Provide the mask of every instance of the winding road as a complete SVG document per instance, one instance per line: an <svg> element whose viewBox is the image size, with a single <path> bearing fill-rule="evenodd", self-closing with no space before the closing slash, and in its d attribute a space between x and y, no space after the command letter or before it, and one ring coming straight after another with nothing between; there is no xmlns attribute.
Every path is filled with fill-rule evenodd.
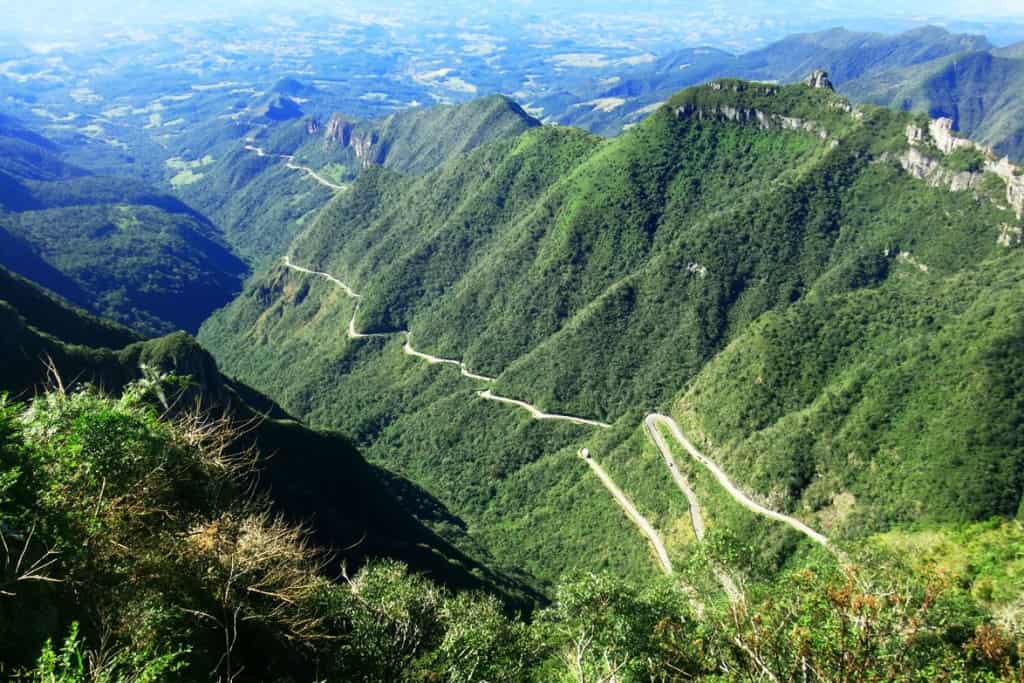
<svg viewBox="0 0 1024 683"><path fill-rule="evenodd" d="M644 423L647 432L664 459L674 481L687 500L691 523L696 538L700 543L704 540L706 529L699 501L688 481L676 465L671 455L671 451L660 432L655 426L654 422L648 419ZM712 571L731 602L736 603L743 601L743 593L729 574L721 567L712 565Z"/></svg>
<svg viewBox="0 0 1024 683"><path fill-rule="evenodd" d="M556 420L567 421L575 424L603 428L610 428L610 424L594 420L567 415L546 413L531 404L518 400L500 396L495 394L490 389L483 391L478 391L477 394L480 398L516 406L528 411L533 418L539 420Z"/></svg>
<svg viewBox="0 0 1024 683"><path fill-rule="evenodd" d="M462 375L472 380L490 383L496 381L495 378L471 372L463 361L438 357L416 350L412 345L410 332L404 330L396 332L380 333L362 333L355 330L355 320L361 303L357 303L350 318L346 332L349 339L361 339L402 334L407 337L402 349L405 354L424 360L429 364L445 364L457 367ZM604 428L610 428L609 424L594 420L567 415L546 413L526 402L497 395L489 390L476 392L480 398L516 406L526 410L536 419L564 421L580 425ZM292 263L289 256L285 256L283 260L285 267L305 274L323 278L339 287L351 298L360 301L362 297L348 285L336 277L325 272L312 270Z"/></svg>
<svg viewBox="0 0 1024 683"><path fill-rule="evenodd" d="M721 468L702 453L685 437L678 425L671 417L654 413L647 416L644 421L646 431L661 455L675 483L687 500L694 534L698 541L703 541L706 529L699 502L695 493L675 462L670 447L658 427L665 427L676 441L698 462L710 471L719 484L736 502L753 513L784 523L830 551L844 563L844 556L831 544L827 538L798 519L770 509L756 502L735 486ZM463 361L438 357L417 350L412 346L411 333L405 330L388 333L360 333L355 328L355 321L361 301L360 295L344 282L326 272L312 270L292 263L289 256L284 256L284 266L295 271L323 278L341 288L347 296L357 301L347 327L347 336L351 339L361 339L399 334L405 334L404 353L432 364L444 364L457 367L462 375L475 381L494 382L494 378L471 372ZM591 458L587 449L581 449L579 455L589 465L631 520L648 539L654 549L662 569L667 574L671 574L673 569L662 540L653 526L636 508L598 463ZM600 421L568 415L546 413L530 403L494 394L491 389L476 391L478 398L514 406L527 411L533 419L566 421L577 425L607 429L612 425ZM720 568L713 567L714 575L732 602L743 600L742 593L728 574ZM267 155L258 148L251 148L262 156Z"/></svg>
<svg viewBox="0 0 1024 683"><path fill-rule="evenodd" d="M414 349L411 343L411 333L405 332L406 336L406 340L402 350L408 355L419 358L425 361L429 364L447 364L455 366L459 368L462 375L468 378L485 382L495 382L495 378L490 377L470 372L464 362L451 359L440 358Z"/></svg>
<svg viewBox="0 0 1024 683"><path fill-rule="evenodd" d="M346 189L344 185L339 185L330 181L316 173L313 169L295 163L293 155L274 154L265 152L262 148L247 143L243 149L254 152L259 157L279 158L285 160L287 168L304 172L317 182L322 185L336 191L340 191Z"/></svg>
<svg viewBox="0 0 1024 683"><path fill-rule="evenodd" d="M739 504L753 513L784 523L824 547L837 556L842 557L825 536L811 528L800 520L768 508L754 501L733 484L721 468L702 453L687 439L676 422L670 417L659 414L650 414L645 419L645 425L675 478L678 469L672 456L671 451L658 429L659 425L666 427L674 439L698 462L708 469L720 485ZM680 474L676 484L686 483ZM684 487L684 495L689 487Z"/></svg>
<svg viewBox="0 0 1024 683"><path fill-rule="evenodd" d="M359 299L362 297L353 290L345 283L333 276L327 273L308 269L292 263L289 256L287 254L284 258L284 265L288 268L303 273L321 277L340 287L350 298Z"/></svg>
<svg viewBox="0 0 1024 683"><path fill-rule="evenodd" d="M661 433L654 427L650 421L645 420L644 424L649 436L661 454L667 466L674 481L687 500L693 531L698 541L703 541L705 533L705 526L699 502L695 493L684 476L676 465L672 457L671 452Z"/></svg>
<svg viewBox="0 0 1024 683"><path fill-rule="evenodd" d="M590 455L588 449L582 448L578 453L579 457L587 463L624 511L629 519L634 523L647 538L653 548L664 573L670 576L673 572L673 568L666 549L660 536L648 520L641 514L630 500L614 482L605 471Z"/></svg>

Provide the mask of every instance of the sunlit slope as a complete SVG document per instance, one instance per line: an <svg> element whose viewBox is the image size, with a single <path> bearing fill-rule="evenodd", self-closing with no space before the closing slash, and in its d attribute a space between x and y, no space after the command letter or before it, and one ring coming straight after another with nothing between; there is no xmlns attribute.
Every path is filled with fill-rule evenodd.
<svg viewBox="0 0 1024 683"><path fill-rule="evenodd" d="M724 81L681 93L642 125L609 142L570 129L544 128L480 148L419 179L382 171L366 174L324 211L292 249L293 262L338 276L362 295L355 325L362 332L410 331L419 350L464 361L471 371L496 377L493 393L527 401L541 409L614 423L595 455L633 443L645 411L667 411L690 386L704 386L718 355L751 343L776 316L796 315L823 300L830 316L845 310L846 325L867 325L880 301L902 296L913 316L926 316L927 307L912 304L918 280L942 282L980 276L995 258L1014 270L1019 218L1007 205L1006 183L996 176L971 176L972 191L950 192L948 178L960 168L927 141L909 143L907 129L923 122L908 115L873 108L855 109L830 90ZM345 339L353 303L337 288L273 268L205 326L201 337L227 367L320 424L350 424L370 455L415 479L470 522L497 554L549 576L577 564L655 571L644 543L624 519L598 521L611 502L575 454L593 436L585 427L530 424L526 412L479 399L473 382L446 368L428 368L401 353L400 341ZM705 452L713 458L724 441L738 445L723 457L728 472L740 485L814 521L842 486L819 482L830 471L806 466L807 450L794 445L759 456L740 448L763 423L737 423L736 416L771 408L769 425L780 419L781 406L816 400L828 383L788 385L762 396L748 373L704 391L728 391L722 434L706 428ZM1021 493L1017 480L978 466L971 475L1007 493L953 514L960 493L938 491L898 516L886 511L902 495L858 499L875 527L918 518L973 518L1006 513ZM1003 448L1000 433L1016 429L1004 409L978 410L962 418L977 434L972 446L1015 471L1019 450ZM675 523L654 491L674 495L672 481L651 453L639 478L629 474L623 488L664 525ZM801 367L828 363L832 326L818 324L798 340L782 340L776 353L796 353ZM895 426L915 418L915 400L876 409L879 433L860 432L857 443L908 440ZM937 448L943 412L922 414L934 440L905 462L896 451L892 463L924 462L935 474L964 454ZM947 362L974 369L969 336L951 334L941 352ZM899 473L856 475L859 459L840 467L849 482L860 476L864 487L893 486ZM821 437L816 429L786 422L786 444ZM893 328L863 331L870 342L894 354ZM914 152L936 165L928 183L908 160ZM887 366L863 364L860 370L884 385ZM949 380L948 395L968 403L969 387ZM997 317L1004 324L1016 311L1011 298ZM978 284L978 298L997 292L997 283ZM623 471L606 465L622 485Z"/></svg>

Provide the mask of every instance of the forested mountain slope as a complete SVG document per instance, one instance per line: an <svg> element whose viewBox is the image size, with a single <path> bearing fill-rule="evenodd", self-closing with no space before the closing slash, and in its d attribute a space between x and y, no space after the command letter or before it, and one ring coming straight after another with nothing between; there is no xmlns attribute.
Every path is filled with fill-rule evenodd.
<svg viewBox="0 0 1024 683"><path fill-rule="evenodd" d="M841 92L847 94L846 82L863 77L869 78L876 74L887 74L890 82L896 69L932 62L944 57L992 48L984 36L951 33L939 27L929 26L893 35L852 31L841 28L790 36L763 48L739 55L706 48L686 48L619 75L607 83L592 84L575 93L567 93L564 102L542 101L535 104L545 109L543 115L563 124L579 125L603 134L615 134L625 125L639 121L678 90L716 78L733 77L787 83L797 82L816 69L825 69ZM856 88L848 92L859 102Z"/></svg>
<svg viewBox="0 0 1024 683"><path fill-rule="evenodd" d="M929 61L915 66L882 70L852 81L843 90L857 100L926 113L933 117L944 117L952 119L957 130L979 142L993 147L996 152L1020 161L1024 157L1024 57L1018 49L1003 49L975 50Z"/></svg>
<svg viewBox="0 0 1024 683"><path fill-rule="evenodd" d="M71 393L90 385L117 397L132 381L150 382L155 375L167 373L187 381L182 387L171 381L161 394L161 410L166 416L180 417L199 407L210 422L223 416L239 430L228 449L236 453L253 446L259 454L259 481L254 490L270 496L275 509L293 523L306 525L322 548L335 554L334 559L355 567L372 558L396 558L442 582L462 587L485 588L523 605L535 598L525 585L496 573L424 528L404 507L444 519L455 527L461 523L414 485L366 463L350 442L338 433L313 431L296 421L265 395L220 373L212 357L183 332L145 342L125 328L101 321L48 295L33 284L0 268L0 393L16 401L26 401L59 384Z"/></svg>
<svg viewBox="0 0 1024 683"><path fill-rule="evenodd" d="M644 412L671 407L740 484L842 537L919 519L956 520L1014 514L1021 495L1022 449L1013 354L1002 360L1000 350L1012 346L1021 306L1011 295L1021 269L1020 177L974 150L949 148L944 132L920 118L871 107L855 109L829 90L723 80L681 93L641 125L612 141L570 129L544 128L484 146L418 179L374 169L333 201L293 246L292 262L337 276L361 295L358 309L338 286L294 271L273 268L204 326L200 337L229 369L319 425L352 425L367 454L415 480L472 523L495 555L550 579L573 565L652 572L644 543L575 456L585 443L667 535L671 553L686 555L685 507L639 427ZM410 332L417 349L464 361L470 370L498 378L486 388L548 410L612 422L611 430L530 420L525 412L478 398L481 383L401 354L401 335L352 340L344 333L353 314L352 328L364 332ZM762 571L783 561L799 545L794 537L744 522L744 543L763 544ZM733 351L759 342L777 320L792 320L800 326L765 353L776 374L755 374L755 355ZM998 494L983 497L940 486L943 470ZM972 302L991 301L994 325L973 324ZM995 363L982 385L963 381L984 357ZM842 459L817 428L843 426ZM853 391L812 420L805 414L838 390ZM928 364L910 353L915 338L938 356ZM921 407L939 401L971 410L930 411ZM889 342L906 325L919 332L897 344ZM871 363L873 349L885 349L890 363ZM692 415L698 397L722 395ZM931 307L909 305L927 291Z"/></svg>
<svg viewBox="0 0 1024 683"><path fill-rule="evenodd" d="M262 260L280 257L295 234L328 200L334 191L355 179L366 168L382 166L404 173L423 174L455 155L465 153L488 141L515 136L539 124L512 101L498 95L455 106L438 106L408 109L379 120L357 120L336 113L324 121L308 117L255 128L254 133L222 156L199 169L200 178L176 188L179 196L214 219L224 232L226 239L249 260ZM314 172L326 182L311 183L302 168ZM203 155L201 149L194 152L197 159Z"/></svg>
<svg viewBox="0 0 1024 683"><path fill-rule="evenodd" d="M54 143L8 122L0 130L0 263L95 313L132 327L147 335L182 329L194 332L212 311L228 302L239 289L248 269L221 240L218 231L206 218L176 199L137 181L93 175L63 162Z"/></svg>

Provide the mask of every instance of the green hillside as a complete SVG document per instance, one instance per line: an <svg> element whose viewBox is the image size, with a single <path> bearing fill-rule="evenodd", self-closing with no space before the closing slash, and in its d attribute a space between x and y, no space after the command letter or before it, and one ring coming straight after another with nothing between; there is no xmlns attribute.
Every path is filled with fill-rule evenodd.
<svg viewBox="0 0 1024 683"><path fill-rule="evenodd" d="M207 417L160 413L151 402L159 393L158 379L129 385L118 400L89 391L70 393L55 389L36 397L30 407L0 401L0 530L4 562L0 575L0 663L14 681L199 681L214 677L240 681L423 681L565 682L592 679L683 681L797 680L808 668L824 680L890 681L901 680L1011 681L1022 674L1012 627L990 607L1014 581L1004 565L1022 545L1020 528L991 524L942 533L888 535L869 546L871 564L843 571L811 565L749 591L746 601L730 604L712 592L698 597L679 579L644 582L582 572L560 583L553 605L527 619L505 613L493 595L447 589L393 561L373 562L356 571L337 565L297 527L288 523L249 491L255 479L247 453L222 448L237 432ZM917 553L916 567L894 560L893 550ZM928 567L940 568L957 582L936 582Z"/></svg>
<svg viewBox="0 0 1024 683"><path fill-rule="evenodd" d="M335 192L334 188L312 181L305 171L288 167L288 160L276 155L292 156L291 165L308 168L328 182L343 188L367 168L381 166L404 173L419 174L432 170L451 157L466 153L489 141L513 137L538 124L512 101L498 95L455 106L435 106L405 110L379 120L357 120L335 114L323 122L309 117L260 128L251 138L195 170L188 183L176 186L176 194L211 217L224 232L225 239L250 261L264 262L281 256L294 236L306 225ZM261 148L269 156L259 156L253 148ZM204 155L201 150L195 150L197 160Z"/></svg>
<svg viewBox="0 0 1024 683"><path fill-rule="evenodd" d="M920 520L951 522L1015 515L1024 487L1014 361L992 356L1013 338L1019 306L1010 295L1021 267L1020 252L1005 246L1022 222L1006 205L1004 181L986 176L973 193L926 185L904 171L911 116L870 107L855 110L830 90L725 81L681 93L642 125L611 141L569 129L543 128L482 147L418 179L381 170L364 174L322 213L292 249L292 262L340 277L362 295L353 327L362 332L409 332L417 350L464 361L473 372L498 377L492 386L401 353L402 335L350 340L344 335L354 304L335 284L281 267L271 269L203 327L200 337L224 366L315 424L348 429L370 458L416 481L469 523L495 556L550 581L578 567L647 574L657 571L646 543L575 454L584 444L665 536L670 554L682 563L693 551L682 500L639 424L646 411L671 409L741 486L843 539ZM730 507L729 499L695 472L702 494L716 501L722 544L756 548L737 569L751 576L774 572L802 550L798 535ZM610 422L610 430L531 420L524 411L478 398L480 388L557 412ZM760 392L760 363L750 352L779 320L791 322L763 362L777 369ZM999 326L971 322L972 301L991 304ZM971 483L970 487L942 487L943 470ZM925 141L916 152L955 166ZM987 357L993 365L983 380L976 368ZM928 361L912 353L929 347ZM870 360L883 350L888 364Z"/></svg>
<svg viewBox="0 0 1024 683"><path fill-rule="evenodd" d="M151 335L182 329L195 332L210 312L231 301L248 269L221 241L218 231L208 220L178 200L137 181L93 175L63 163L54 144L17 128L5 127L0 136L0 264L35 281L89 311Z"/></svg>
<svg viewBox="0 0 1024 683"><path fill-rule="evenodd" d="M955 128L965 135L1017 160L1024 158L1024 126L1021 122L1024 109L1024 57L1010 49L1005 51L995 50L973 51L927 62L910 68L883 70L856 80L846 85L843 90L858 100L926 113L933 117L945 117L953 120Z"/></svg>
<svg viewBox="0 0 1024 683"><path fill-rule="evenodd" d="M485 568L462 551L428 531L407 510L414 510L424 517L445 518L455 529L461 523L415 486L366 463L350 442L338 433L312 431L289 416L282 408L256 390L221 374L211 356L183 332L143 342L128 330L73 310L26 281L0 268L0 312L4 331L0 339L0 393L22 401L60 385L68 392L99 390L116 397L132 382L148 387L154 374L183 378L185 383L171 381L158 395L162 412L176 419L185 419L196 410L211 423L221 418L236 426L238 433L223 445L238 452L252 447L260 454L258 490L272 497L273 508L295 523L309 523L313 539L354 567L371 558L393 557L454 586L485 587L518 604L535 598L528 587ZM470 549L473 541L465 536L458 539Z"/></svg>

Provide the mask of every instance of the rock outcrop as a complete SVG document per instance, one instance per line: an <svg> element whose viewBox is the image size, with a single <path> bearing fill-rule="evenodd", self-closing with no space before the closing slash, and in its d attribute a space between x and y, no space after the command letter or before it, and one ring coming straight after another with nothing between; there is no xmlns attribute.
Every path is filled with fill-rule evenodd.
<svg viewBox="0 0 1024 683"><path fill-rule="evenodd" d="M835 89L826 71L821 69L817 69L810 74L803 80L803 84L813 88L826 89L834 91Z"/></svg>
<svg viewBox="0 0 1024 683"><path fill-rule="evenodd" d="M343 147L349 146L351 138L352 124L341 116L337 115L333 115L328 121L324 133L324 137L326 141L337 144Z"/></svg>
<svg viewBox="0 0 1024 683"><path fill-rule="evenodd" d="M362 130L355 124L338 115L333 115L326 124L323 135L325 145L336 145L346 148L351 148L363 168L383 163L387 153L387 147L381 140L379 134L375 131Z"/></svg>
<svg viewBox="0 0 1024 683"><path fill-rule="evenodd" d="M899 156L900 164L908 174L916 178L923 180L933 187L944 187L953 191L966 191L975 189L982 179L982 173L973 173L968 171L958 172L949 169L942 165L941 161L928 155L916 146L912 146Z"/></svg>
<svg viewBox="0 0 1024 683"><path fill-rule="evenodd" d="M685 104L675 109L676 116L680 118L695 118L699 120L726 121L741 123L752 123L766 130L775 129L804 131L815 135L826 141L829 136L828 131L817 122L765 112L755 109L720 105L709 107L701 107L691 104Z"/></svg>
<svg viewBox="0 0 1024 683"><path fill-rule="evenodd" d="M973 190L981 181L985 172L994 174L1004 181L1006 188L1006 200L1009 206L1014 209L1019 217L1024 217L1024 169L1015 165L1006 157L998 158L991 148L982 146L968 139L957 136L953 130L953 121L948 118L930 120L927 128L913 125L908 126L906 133L909 147L899 158L900 163L910 175L924 180L934 186L943 186L955 191ZM940 161L927 153L929 144L945 155L961 149L975 149L984 156L984 165L981 172L956 172L944 167Z"/></svg>
<svg viewBox="0 0 1024 683"><path fill-rule="evenodd" d="M1019 226L1012 226L1008 224L1004 224L1001 229L1000 235L996 242L1000 245L1009 248L1020 246L1024 241L1024 230Z"/></svg>

